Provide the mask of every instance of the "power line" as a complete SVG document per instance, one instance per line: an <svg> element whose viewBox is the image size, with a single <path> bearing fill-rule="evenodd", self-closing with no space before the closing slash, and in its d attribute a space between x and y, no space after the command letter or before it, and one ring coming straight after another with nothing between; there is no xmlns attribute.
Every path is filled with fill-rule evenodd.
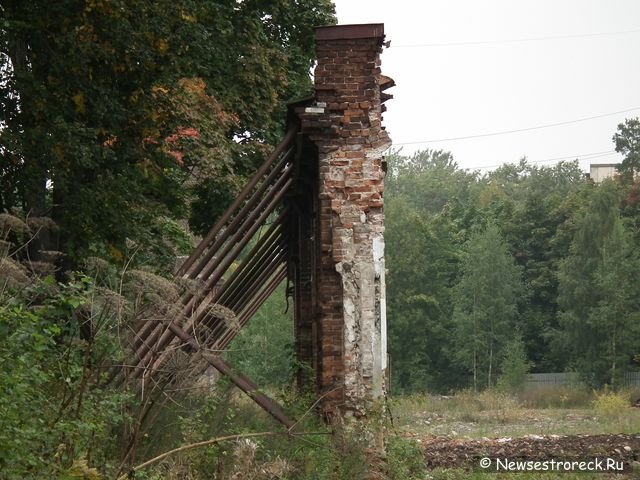
<svg viewBox="0 0 640 480"><path fill-rule="evenodd" d="M431 143L462 140L485 137L502 135L541 129L554 127L577 123L624 113L640 110L640 107L635 107L629 109L613 112L566 121L517 129L486 133L473 135L436 139L431 139L418 141L402 142L394 142L393 145L398 146Z"/></svg>
<svg viewBox="0 0 640 480"><path fill-rule="evenodd" d="M553 161L576 160L580 161L593 160L593 159L605 157L617 154L616 150L607 150L609 151L587 153L578 155L572 155L568 156L558 157L536 160L528 160L527 158L527 163L531 164L535 164L549 162ZM501 164L488 165L471 167L465 167L465 170L471 170L482 169L495 168L499 167L508 163L509 162L505 162Z"/></svg>
<svg viewBox="0 0 640 480"><path fill-rule="evenodd" d="M516 39L491 40L483 41L446 42L415 44L404 44L396 45L390 44L394 48L410 48L433 47L450 47L461 46L484 45L519 43L538 41L559 40L580 38L597 37L631 34L640 33L640 30L629 30L627 31L607 32L566 35L535 37Z"/></svg>

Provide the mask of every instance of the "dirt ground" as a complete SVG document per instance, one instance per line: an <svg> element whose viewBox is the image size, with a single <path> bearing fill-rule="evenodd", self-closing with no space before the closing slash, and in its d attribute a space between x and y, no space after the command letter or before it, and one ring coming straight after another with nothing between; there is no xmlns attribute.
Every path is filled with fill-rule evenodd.
<svg viewBox="0 0 640 480"><path fill-rule="evenodd" d="M413 438L423 447L427 468L464 468L475 469L481 457L533 460L533 461L557 459L570 460L586 460L596 457L602 458L606 457L625 462L625 470L637 472L640 465L640 435L618 434L601 434L597 435L549 435L545 436L531 435L520 438L505 437L501 438L470 440L439 436L422 436Z"/></svg>

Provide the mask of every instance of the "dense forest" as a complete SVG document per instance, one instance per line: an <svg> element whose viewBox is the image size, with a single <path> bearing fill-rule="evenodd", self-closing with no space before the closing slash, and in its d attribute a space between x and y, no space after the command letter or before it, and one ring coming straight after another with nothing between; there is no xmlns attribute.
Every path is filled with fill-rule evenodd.
<svg viewBox="0 0 640 480"><path fill-rule="evenodd" d="M542 167L523 160L483 174L459 168L449 152L426 150L407 156L396 152L387 157L390 167L385 180L385 225L391 393L395 394L426 391L444 393L467 388L478 390L496 387L512 390L521 387L527 372L575 372L586 385L595 388L620 388L624 372L640 371L640 286L636 280L640 267L640 211L637 172L640 165L640 121L630 118L619 126L613 139L617 150L625 156L618 176L598 184L587 178L575 160ZM237 341L255 353L235 353L235 360L264 380L277 379L290 361L290 336L281 334L289 319L279 315L285 304L274 298Z"/></svg>
<svg viewBox="0 0 640 480"><path fill-rule="evenodd" d="M127 429L133 424L131 391L101 388L105 365L122 361L122 334L148 304L171 305L180 295L170 280L178 257L192 250L195 241L219 216L282 134L287 102L310 93L314 26L336 22L330 0L235 0L87 1L1 0L0 15L0 478L101 478L91 465L113 474L124 471L118 460ZM597 185L585 178L576 161L538 167L523 160L485 174L460 169L449 152L390 153L385 196L388 284L388 316L392 392L447 392L458 389L518 388L527 372L576 371L592 387L619 386L624 372L640 370L640 183L640 120L630 119L612 130L617 151L624 156L618 178ZM281 401L303 417L316 398L301 406L289 388L298 365L293 357L292 326L284 286L265 305L224 355L265 388L284 388ZM186 396L170 406L165 430L145 446L147 454L179 442L201 441L224 433L271 427L242 403L243 415L230 407L231 387L221 380L215 397L204 399ZM193 462L206 478L250 478L232 470L239 465L217 446ZM337 455L327 445L314 468L326 468L326 478L335 478ZM310 463L311 453L287 443L291 456Z"/></svg>
<svg viewBox="0 0 640 480"><path fill-rule="evenodd" d="M392 383L396 391L434 390L439 392L462 387L487 388L518 379L517 372L578 372L586 383L595 387L619 386L624 372L640 370L640 288L636 279L640 266L640 215L637 176L640 157L640 122L633 118L620 125L613 139L617 150L625 156L617 178L597 184L586 178L576 162L562 162L552 166L538 166L523 160L482 175L460 169L447 151L423 151L410 156L392 155L390 172L386 180L386 234L389 275L389 319Z"/></svg>

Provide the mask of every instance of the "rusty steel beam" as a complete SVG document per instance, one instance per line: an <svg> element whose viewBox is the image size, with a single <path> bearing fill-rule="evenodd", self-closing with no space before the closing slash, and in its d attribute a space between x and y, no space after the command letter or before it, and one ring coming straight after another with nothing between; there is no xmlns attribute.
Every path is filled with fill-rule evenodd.
<svg viewBox="0 0 640 480"><path fill-rule="evenodd" d="M209 318L205 316L198 325L204 324L210 330L209 338L215 342L217 338L223 335L230 330L233 330L233 326L228 325L225 320L214 317ZM248 302L259 294L267 281L281 263L276 263L267 267L269 268L257 282L247 287ZM240 308L245 308L243 304ZM229 307L230 309L235 311L234 309ZM233 332L234 336L237 332Z"/></svg>
<svg viewBox="0 0 640 480"><path fill-rule="evenodd" d="M241 328L245 326L251 318L258 310L266 300L276 289L281 282L286 278L287 274L286 269L283 269L273 277L273 278L266 286L260 296L255 299L245 312L240 315L238 319ZM220 350L224 350L235 337L230 331L223 335L214 346L215 349Z"/></svg>
<svg viewBox="0 0 640 480"><path fill-rule="evenodd" d="M226 298L234 292L241 284L241 278L245 275L247 271L251 271L258 259L262 257L264 253L276 239L282 238L282 233L281 224L274 222L270 227L267 233L263 235L252 249L243 260L240 265L225 282L219 293L218 298L222 304L224 298Z"/></svg>
<svg viewBox="0 0 640 480"><path fill-rule="evenodd" d="M244 392L262 408L274 418L288 428L292 428L296 423L284 413L280 405L259 391L258 386L243 374L235 372L230 365L218 356L202 351L197 341L185 331L173 322L168 325L174 335L196 352L200 353L205 361L231 380L234 384Z"/></svg>
<svg viewBox="0 0 640 480"><path fill-rule="evenodd" d="M246 276L246 272L251 272L257 261L265 255L265 251L268 254L274 250L273 242L282 242L280 225L277 221L271 226L267 234L262 237L243 261L241 265L235 270L229 280L225 282L224 286L213 295L209 304L213 303L217 303L226 307L228 306L225 299L237 288L243 288Z"/></svg>
<svg viewBox="0 0 640 480"><path fill-rule="evenodd" d="M205 291L209 291L222 277L229 267L266 219L278 205L287 192L293 181L290 177L291 170L288 170L287 174L280 177L270 192L262 198L254 210L247 216L245 220L240 226L230 237L220 252L217 252L219 256L202 272L202 276L207 279L205 283ZM186 306L187 311L194 306L195 301L189 301Z"/></svg>
<svg viewBox="0 0 640 480"><path fill-rule="evenodd" d="M256 298L247 311L239 320L240 328L244 328L270 295L272 295L275 290L282 281L286 277L286 273L283 273L281 277L274 281L273 288L270 288L270 291L266 291ZM226 349L236 336L238 332L228 331L227 330L213 346L216 351L222 351Z"/></svg>
<svg viewBox="0 0 640 480"><path fill-rule="evenodd" d="M291 167L287 167L288 158L293 154L293 148L290 148L283 156L280 162L272 171L265 180L246 202L238 213L234 217L231 223L224 228L204 257L198 263L195 267L187 272L189 278L196 278L203 270L207 265L212 257L211 253L217 254L219 249L229 237L233 233L237 232L238 226L243 224L254 206L263 198L265 193L269 187L276 188L283 177L287 177L290 173ZM206 276L205 272L202 276Z"/></svg>
<svg viewBox="0 0 640 480"><path fill-rule="evenodd" d="M236 299L241 296L244 291L251 285L260 274L263 269L266 262L278 255L281 250L285 248L285 244L287 243L287 239L283 237L275 238L263 252L251 266L244 271L242 275L238 277L236 284L236 288L228 290L228 294L220 296L219 302L229 308L234 309Z"/></svg>
<svg viewBox="0 0 640 480"><path fill-rule="evenodd" d="M219 303L233 309L238 304L237 297L240 295L242 299L248 295L252 295L256 289L265 279L264 271L268 267L270 262L279 262L284 255L283 249L286 243L285 239L278 235L272 235L269 243L264 243L256 256L250 257L252 268L245 270L246 274L238 275L236 285L241 286L244 290L236 290L233 296L224 301L219 292L213 297L212 302ZM162 368L157 362L163 363L159 357L156 359L146 357L138 362L144 360L148 362L143 367L149 368L155 363L155 368ZM280 223L274 223L272 232L280 233ZM159 349L146 342L148 351L158 352ZM220 329L216 328L213 335L213 339ZM212 330L217 322L211 325ZM266 235L263 239L270 239ZM167 332L166 325L162 324ZM206 322L206 317L202 320ZM216 297L220 297L219 301ZM234 303L230 304L232 300Z"/></svg>
<svg viewBox="0 0 640 480"><path fill-rule="evenodd" d="M246 293L248 297L243 304L238 303L235 308L230 307L236 314L236 319L240 317L240 312L246 308L246 303L250 302L255 298L259 296L261 291L267 286L275 271L284 264L283 261L286 254L281 253L275 262L269 263L265 265L266 270L262 273L260 278L256 279L252 284L247 286ZM217 338L225 334L226 324L222 321L215 319L208 325L211 332L210 338L214 339L214 343Z"/></svg>
<svg viewBox="0 0 640 480"><path fill-rule="evenodd" d="M246 233L233 247L226 255L215 271L211 275L205 284L205 291L209 291L220 279L240 252L246 245L269 215L273 212L287 192L293 181L289 178L257 218L252 217L250 221L255 221ZM166 332L160 337L158 349L163 350L171 340L173 336L168 332ZM189 329L192 324L196 324L202 319L205 309L202 309L200 312L188 319L185 328ZM148 364L151 357L151 351L147 353L140 363L143 364ZM137 370L132 373L132 377L136 378L140 376ZM188 311L193 305L187 305L184 309ZM282 213L283 216L286 212L286 206Z"/></svg>
<svg viewBox="0 0 640 480"><path fill-rule="evenodd" d="M191 298L183 308L181 315L185 317L197 317L196 322L200 320L199 310L201 311L203 307L211 303L211 298L207 298L212 290L237 256L267 217L276 206L291 184L291 179L288 179L282 189L270 203L258 218L256 222L249 227L249 231L239 240L232 238L236 243L228 242L223 252L225 256L217 259L216 266L222 261L224 265L223 269L218 269L207 280L202 289L206 292L204 297L196 304L197 296L191 296ZM171 335L167 330L163 330L163 324L155 326L151 332L147 332L147 344L155 345L156 341L160 335L160 350L166 346ZM138 346L135 355L141 363L148 363L150 358L151 349L144 344ZM286 213L285 209L278 217L277 222L280 222ZM133 371L133 378L140 376L138 371ZM242 227L242 232L247 232L246 228ZM254 210L254 214L259 213L259 210ZM211 275L211 271L207 273Z"/></svg>
<svg viewBox="0 0 640 480"><path fill-rule="evenodd" d="M275 290L278 286L287 276L287 270L286 266L276 272L271 279L265 285L265 287L262 291L259 296L255 297L251 303L247 304L243 310L239 313L238 318L241 325L244 325L257 311Z"/></svg>
<svg viewBox="0 0 640 480"><path fill-rule="evenodd" d="M223 305L235 312L240 312L246 303L254 295L256 291L266 279L264 275L273 269L273 265L277 265L286 262L287 251L285 242L283 240L275 249L272 256L257 264L251 275L246 277L244 284L242 289L237 291L232 297L225 299Z"/></svg>
<svg viewBox="0 0 640 480"><path fill-rule="evenodd" d="M247 286L245 296L237 302L235 306L227 307L235 312L239 312L244 309L247 303L256 296L257 296L268 280L277 269L277 268L283 264L282 260L286 254L285 252L281 252L274 260L275 261L266 264L263 272L260 277L256 279L253 283ZM213 322L206 323L211 332L210 338L214 339L223 334L224 330L227 325L224 321L218 319L214 319Z"/></svg>
<svg viewBox="0 0 640 480"><path fill-rule="evenodd" d="M258 289L247 303L237 315L237 320L241 329L248 320L259 308L273 292L286 276L287 270L286 266L281 265L279 271L277 267L273 269L267 281ZM220 338L215 345L217 349L222 349L221 344L225 338L227 344L236 334L236 332L228 331L219 333Z"/></svg>
<svg viewBox="0 0 640 480"><path fill-rule="evenodd" d="M209 282L217 282L228 268L239 253L246 245L266 219L275 209L279 204L281 200L288 190L292 183L290 178L285 185L272 200L260 216L255 221L250 230L235 246L231 252L226 258L212 274ZM198 315L194 320L193 316L190 320L200 321L202 315ZM289 207L285 207L280 215L285 215Z"/></svg>
<svg viewBox="0 0 640 480"><path fill-rule="evenodd" d="M286 260L287 251L283 242L273 257L266 259L260 265L253 276L247 279L246 289L243 290L237 298L234 298L233 303L229 304L228 307L235 311L241 311L244 306L254 295L256 288L260 287L268 278L272 272L272 270Z"/></svg>
<svg viewBox="0 0 640 480"><path fill-rule="evenodd" d="M257 218L262 218L261 212L264 212L266 208L271 213L289 188L293 182L291 175L292 170L290 167L281 175L273 186L260 200L254 209L245 217L240 225L233 229L231 229L228 235L226 231L222 233L227 241L221 251L216 252L217 256L216 261L209 265L201 273L204 278L208 278L227 257L231 255L236 256L240 252L234 253L229 253L235 251L231 248L242 239L248 236L247 243L253 236L256 230L249 234L245 233L250 230L249 225L257 223L261 225L266 219L267 215L261 220L257 220ZM275 198L279 200L275 203L269 201Z"/></svg>
<svg viewBox="0 0 640 480"><path fill-rule="evenodd" d="M298 132L297 126L291 126L283 140L256 173L194 251L176 271L176 276L193 279L201 276L204 280L197 293L186 292L181 296L182 312L167 324L163 322L144 322L137 330L138 337L134 343L136 367L130 375L134 379L140 377L142 372L146 372L148 378L154 377L167 359L166 349L169 344L181 348L180 342L223 374L280 423L292 428L295 424L283 411L277 403L258 391L258 387L247 377L234 371L224 360L203 350L196 339L186 331L190 326L207 319L207 307L213 302L225 305L229 303L243 312L238 316L242 327L273 292L286 276L287 268L282 266L286 255L286 239L283 233L282 221L289 208L283 210L265 236L261 237L223 287L216 290L217 284L260 227L280 204L294 182L292 175L294 169L289 160L294 150L293 144ZM216 334L211 337L214 343L228 344L237 333L235 329L219 332L220 326L216 325ZM182 327L177 322L186 323Z"/></svg>
<svg viewBox="0 0 640 480"><path fill-rule="evenodd" d="M254 297L259 292L263 285L272 275L279 265L284 265L282 261L286 255L286 251L280 250L276 257L265 264L264 271L260 277L255 279L251 284L247 286L246 296L248 296L247 301ZM194 325L199 329L204 323L210 331L206 343L209 344L211 339L215 342L218 337L233 329L226 324L224 320L213 317L208 319L208 313L206 313ZM167 356L162 354L155 359L150 358L147 365L157 371L162 368ZM238 332L232 332L234 336ZM263 299L260 304L264 301Z"/></svg>
<svg viewBox="0 0 640 480"><path fill-rule="evenodd" d="M182 276L193 264L217 235L220 230L228 221L235 210L237 210L247 196L265 174L273 163L295 138L298 132L298 125L291 124L284 138L263 164L259 168L252 178L245 186L229 208L225 212L207 234L206 236L194 251L176 271L175 276Z"/></svg>
<svg viewBox="0 0 640 480"><path fill-rule="evenodd" d="M268 187L276 188L282 181L284 177L288 177L291 173L291 167L285 168L289 158L293 152L293 148L290 148L284 155L280 161L259 188L244 205L228 226L223 225L215 230L219 232L223 226L225 228L220 236L215 239L214 243L203 258L201 258L195 268L185 271L186 278L195 278L205 269L203 276L207 276L212 271L219 260L214 254L219 253L218 250L228 238L232 232L239 233L238 226L250 211L253 206L258 203ZM142 338L149 336L154 338L158 336L159 327L146 322L138 331L138 336ZM184 315L189 316L188 308L193 307L192 299L195 297L189 291L181 296L180 301L186 305ZM141 346L141 342L135 342L136 354L138 354ZM278 176L278 179L274 185L271 184ZM224 256L224 252L219 255ZM155 328L156 332L152 332Z"/></svg>

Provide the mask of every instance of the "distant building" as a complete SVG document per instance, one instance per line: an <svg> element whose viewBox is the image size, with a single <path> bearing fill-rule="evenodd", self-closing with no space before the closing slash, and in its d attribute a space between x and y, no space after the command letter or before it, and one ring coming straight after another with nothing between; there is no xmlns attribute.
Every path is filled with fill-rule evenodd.
<svg viewBox="0 0 640 480"><path fill-rule="evenodd" d="M619 167L620 163L610 164L590 164L590 171L588 176L593 182L597 184L608 178L612 178L618 175L617 167Z"/></svg>

